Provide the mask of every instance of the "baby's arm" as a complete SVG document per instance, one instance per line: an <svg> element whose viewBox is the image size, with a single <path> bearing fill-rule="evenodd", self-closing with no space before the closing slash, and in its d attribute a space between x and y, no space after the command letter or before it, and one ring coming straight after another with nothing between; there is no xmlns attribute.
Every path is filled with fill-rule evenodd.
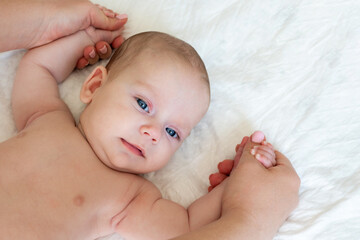
<svg viewBox="0 0 360 240"><path fill-rule="evenodd" d="M196 229L218 219L221 214L221 203L223 187L226 183L222 184L213 191L198 199L187 209L174 202L162 198L160 191L150 182L146 182L140 193L134 199L123 212L117 215L114 225L117 227L114 229L127 239L169 239Z"/></svg>
<svg viewBox="0 0 360 240"><path fill-rule="evenodd" d="M78 59L83 56L83 50L86 46L91 45L101 40L111 43L115 37L120 35L121 30L113 31L96 30L92 26L87 29L76 33L67 37L65 37L51 43L31 50L24 56L19 65L14 82L12 97L12 105L15 123L18 130L22 129L35 119L40 116L46 113L59 110L70 113L66 105L60 98L57 84L65 80L69 74L73 71Z"/></svg>
<svg viewBox="0 0 360 240"><path fill-rule="evenodd" d="M222 183L220 184L209 193L200 198L191 204L188 209L168 200L162 198L158 189L150 183L145 186L141 192L132 202L128 207L119 217L121 220L117 225L117 231L127 238L132 239L168 239L199 228L212 222L220 218L222 207L221 205L223 192L227 181L223 179ZM274 150L270 144L262 140L262 145L254 149L253 154L264 165L269 161L272 165L275 160ZM237 148L238 155L247 142L243 141ZM230 174L232 166L229 171Z"/></svg>

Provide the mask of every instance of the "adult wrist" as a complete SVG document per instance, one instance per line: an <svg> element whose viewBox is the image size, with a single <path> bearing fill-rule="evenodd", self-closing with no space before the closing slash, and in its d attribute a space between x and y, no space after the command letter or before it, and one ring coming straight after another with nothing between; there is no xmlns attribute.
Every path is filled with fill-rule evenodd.
<svg viewBox="0 0 360 240"><path fill-rule="evenodd" d="M237 239L241 239L264 240L272 240L278 230L278 226L270 226L269 223L262 224L261 219L258 219L252 214L249 211L235 210L234 209L224 214L221 218L225 225L229 225L234 234L233 236L237 236L236 240Z"/></svg>

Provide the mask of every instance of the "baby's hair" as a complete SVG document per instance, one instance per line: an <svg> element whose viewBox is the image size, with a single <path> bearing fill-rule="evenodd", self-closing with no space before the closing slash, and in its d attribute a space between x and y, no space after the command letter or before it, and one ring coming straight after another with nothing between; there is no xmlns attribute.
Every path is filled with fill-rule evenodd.
<svg viewBox="0 0 360 240"><path fill-rule="evenodd" d="M152 48L152 44L164 44L165 47L182 59L189 63L193 67L199 70L203 76L203 78L209 86L208 75L204 64L202 60L196 51L192 46L185 42L179 39L165 33L157 32L144 32L132 36L129 38L117 49L109 62L106 67L110 74L111 70L115 72L127 66L132 63L133 59L140 54L143 50L148 48Z"/></svg>

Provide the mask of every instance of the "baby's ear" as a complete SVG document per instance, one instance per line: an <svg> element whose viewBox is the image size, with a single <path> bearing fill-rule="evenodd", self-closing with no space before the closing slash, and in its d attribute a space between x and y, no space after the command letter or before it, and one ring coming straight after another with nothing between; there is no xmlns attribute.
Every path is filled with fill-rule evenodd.
<svg viewBox="0 0 360 240"><path fill-rule="evenodd" d="M108 74L106 68L102 66L97 66L99 67L96 67L83 84L80 93L80 98L83 103L87 104L91 102L94 95L97 89L98 89L106 82Z"/></svg>

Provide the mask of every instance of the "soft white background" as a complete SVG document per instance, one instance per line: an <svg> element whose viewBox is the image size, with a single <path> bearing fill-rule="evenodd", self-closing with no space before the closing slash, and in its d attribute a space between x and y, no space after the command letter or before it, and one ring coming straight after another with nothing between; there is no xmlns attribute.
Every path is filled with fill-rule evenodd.
<svg viewBox="0 0 360 240"><path fill-rule="evenodd" d="M299 206L281 228L275 240L334 239L360 239L360 80L360 0L296 0L280 1L248 0L244 1L228 0L147 0L104 0L96 2L130 16L124 36L129 36L142 31L153 30L166 32L181 38L190 43L196 48L206 64L211 81L212 100L210 110L165 169L146 176L159 187L166 198L176 201L185 206L207 192L208 175L216 170L217 163L221 160L233 157L235 146L243 137L258 129L263 130L274 146L289 157L302 180ZM0 54L0 142L16 134L10 108L10 96L14 74L23 51ZM90 69L73 73L61 87L61 93L77 118L83 106L78 99L81 84ZM107 239L122 239L116 235Z"/></svg>

